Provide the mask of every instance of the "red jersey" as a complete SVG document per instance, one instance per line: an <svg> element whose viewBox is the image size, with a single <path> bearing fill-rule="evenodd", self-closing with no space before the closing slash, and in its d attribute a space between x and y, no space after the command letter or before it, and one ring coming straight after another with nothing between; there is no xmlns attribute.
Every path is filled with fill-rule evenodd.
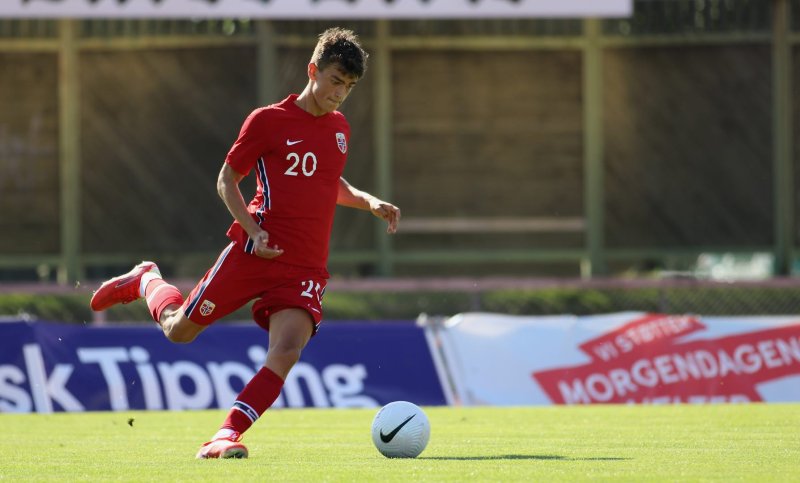
<svg viewBox="0 0 800 483"><path fill-rule="evenodd" d="M238 138L224 161L240 174L247 175L255 167L257 176L257 191L248 208L254 219L269 235L269 246L277 245L285 251L275 261L306 267L326 268L329 244L339 186L339 179L344 169L350 133L350 127L344 116L337 111L316 117L295 105L296 95L291 95L281 102L253 111L243 124ZM227 233L231 239L240 243L248 253L254 253L254 244L239 223L234 221Z"/></svg>

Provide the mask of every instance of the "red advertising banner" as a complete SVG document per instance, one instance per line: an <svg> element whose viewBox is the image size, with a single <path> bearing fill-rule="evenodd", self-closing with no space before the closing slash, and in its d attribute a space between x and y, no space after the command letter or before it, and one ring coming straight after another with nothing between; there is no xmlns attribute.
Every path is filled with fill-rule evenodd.
<svg viewBox="0 0 800 483"><path fill-rule="evenodd" d="M589 363L534 372L532 376L553 402L558 404L680 402L742 402L763 400L756 388L758 384L800 374L800 324L789 325L727 336L684 341L684 337L690 334L701 334L707 327L696 317L649 314L583 343L578 346L592 359Z"/></svg>

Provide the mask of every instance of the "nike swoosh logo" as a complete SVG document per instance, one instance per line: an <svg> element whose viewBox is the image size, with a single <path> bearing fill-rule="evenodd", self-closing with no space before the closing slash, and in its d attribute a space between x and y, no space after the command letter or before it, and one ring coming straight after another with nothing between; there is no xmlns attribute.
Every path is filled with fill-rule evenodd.
<svg viewBox="0 0 800 483"><path fill-rule="evenodd" d="M287 146L291 146L299 143L303 141L304 140L300 140L292 141L288 139L287 138L286 143Z"/></svg>
<svg viewBox="0 0 800 483"><path fill-rule="evenodd" d="M381 429L379 433L381 440L385 443L389 443L404 426L417 414L413 414L405 419L402 423L389 433L385 435Z"/></svg>
<svg viewBox="0 0 800 483"><path fill-rule="evenodd" d="M115 284L115 289L126 285L134 281L134 279L133 278L129 278L125 280L121 280L117 281L116 286Z"/></svg>

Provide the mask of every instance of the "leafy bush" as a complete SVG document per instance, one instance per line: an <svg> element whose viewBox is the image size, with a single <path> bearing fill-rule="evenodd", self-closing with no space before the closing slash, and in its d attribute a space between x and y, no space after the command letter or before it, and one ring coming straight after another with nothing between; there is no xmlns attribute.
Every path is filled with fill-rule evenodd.
<svg viewBox="0 0 800 483"><path fill-rule="evenodd" d="M691 313L705 315L759 315L800 314L800 287L727 286L723 285L682 286L615 288L554 287L528 290L498 290L479 292L438 291L432 292L329 292L324 296L325 320L385 320L414 319L421 313L446 316L469 311L478 311L525 315L545 315L568 314L582 315L608 313L623 311L643 311L669 313ZM22 317L78 323L87 323L99 316L89 310L89 294L46 295L30 294L0 294L0 316ZM115 306L100 316L108 321L150 321L150 315L144 303L136 303ZM223 321L252 319L248 305L226 317Z"/></svg>

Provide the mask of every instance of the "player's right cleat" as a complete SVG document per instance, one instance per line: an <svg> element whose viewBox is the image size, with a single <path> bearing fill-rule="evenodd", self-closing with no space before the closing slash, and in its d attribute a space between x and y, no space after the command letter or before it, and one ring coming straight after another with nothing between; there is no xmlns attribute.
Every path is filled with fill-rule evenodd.
<svg viewBox="0 0 800 483"><path fill-rule="evenodd" d="M143 261L126 274L111 279L103 283L98 290L94 292L90 304L93 311L101 311L119 303L126 304L136 300L140 297L139 287L142 276L146 273L151 271L160 275L157 265L153 262Z"/></svg>
<svg viewBox="0 0 800 483"><path fill-rule="evenodd" d="M238 433L234 433L230 438L223 438L210 441L206 443L201 447L196 456L197 459L214 459L219 458L223 459L234 458L248 458L248 450L243 444L238 441L242 438Z"/></svg>

